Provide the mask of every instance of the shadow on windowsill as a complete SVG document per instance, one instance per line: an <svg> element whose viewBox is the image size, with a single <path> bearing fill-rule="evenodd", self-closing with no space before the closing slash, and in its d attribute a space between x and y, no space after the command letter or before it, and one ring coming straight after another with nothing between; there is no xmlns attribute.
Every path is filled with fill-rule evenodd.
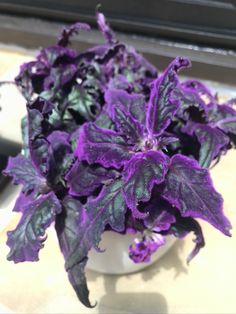
<svg viewBox="0 0 236 314"><path fill-rule="evenodd" d="M97 277L103 276L105 293L98 302L98 309L100 314L108 313L111 314L152 313L157 313L168 314L168 305L165 297L161 294L157 292L139 291L141 292L117 292L117 283L121 276L111 275L104 275L91 271L89 273L89 281L96 281ZM182 273L187 273L187 269L182 261L180 257L184 245L183 241L176 241L170 251L166 253L163 257L154 264L140 272L142 278L145 282L151 280L163 269L170 270L175 269L175 279ZM126 275L132 284L132 275Z"/></svg>

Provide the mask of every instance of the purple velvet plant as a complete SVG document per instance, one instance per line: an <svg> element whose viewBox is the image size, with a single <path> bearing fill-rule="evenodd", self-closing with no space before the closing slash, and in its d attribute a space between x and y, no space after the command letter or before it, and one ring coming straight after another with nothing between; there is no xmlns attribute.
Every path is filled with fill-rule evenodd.
<svg viewBox="0 0 236 314"><path fill-rule="evenodd" d="M15 81L27 102L27 117L22 121L23 145L22 154L10 158L4 174L12 177L14 183L23 185L13 210L22 213L21 218L15 230L9 231L7 243L10 249L7 259L16 262L37 261L39 252L46 238L45 231L54 221L61 251L65 259L65 266L70 281L80 301L91 308L85 274L85 268L90 248L98 250L103 231L110 230L123 234L131 231L137 235L135 242L130 245L130 258L136 263L150 261L152 253L165 243L165 237L169 235L182 238L192 231L195 235L195 246L188 258L189 262L205 244L200 225L194 218L201 218L229 237L231 226L223 211L223 199L213 186L208 168L236 144L236 112L233 108L234 100L219 105L218 99L200 81L190 80L180 83L177 72L190 67L190 61L184 57L175 58L162 74L133 48L119 42L105 20L103 14L97 12L98 25L106 40L105 44L80 52L68 48L71 36L81 30L90 31L87 24L77 23L63 30L55 46L41 49L35 61L23 64Z"/></svg>

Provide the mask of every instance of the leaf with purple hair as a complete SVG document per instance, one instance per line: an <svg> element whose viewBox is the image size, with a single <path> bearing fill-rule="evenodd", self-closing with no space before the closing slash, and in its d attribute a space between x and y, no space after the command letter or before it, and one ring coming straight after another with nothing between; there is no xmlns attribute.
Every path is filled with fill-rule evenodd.
<svg viewBox="0 0 236 314"><path fill-rule="evenodd" d="M65 266L68 273L69 280L75 291L78 297L83 304L88 307L92 307L89 301L89 292L87 286L84 270L87 260L86 256L92 245L91 241L87 241L87 248L83 249L82 245L80 245L81 238L83 234L80 229L80 226L84 224L85 214L84 209L81 203L77 199L67 196L63 202L63 206L62 213L56 217L56 224L55 226L59 242L60 248L62 252L66 262L70 260L70 266ZM72 262L71 257L75 252L79 252L75 256Z"/></svg>
<svg viewBox="0 0 236 314"><path fill-rule="evenodd" d="M204 124L194 123L190 121L185 126L183 129L184 132L190 135L195 134L198 140L201 145L199 153L199 164L205 168L209 168L212 162L215 158L220 156L226 149L229 142L229 137L220 130L214 127L208 126L210 125Z"/></svg>
<svg viewBox="0 0 236 314"><path fill-rule="evenodd" d="M8 164L5 170L3 171L4 175L11 176L13 180L14 184L22 184L23 186L22 191L25 193L31 192L33 190L41 191L47 186L45 178L38 173L36 169L32 164L31 160L20 154L15 157L9 157Z"/></svg>
<svg viewBox="0 0 236 314"><path fill-rule="evenodd" d="M65 132L59 131L53 131L47 138L48 145L47 168L47 172L46 176L48 181L51 185L56 185L64 182L63 178L70 168L74 159L74 156L72 152L71 145L69 142L69 134Z"/></svg>
<svg viewBox="0 0 236 314"><path fill-rule="evenodd" d="M227 118L220 120L217 122L216 122L215 126L217 127L226 133L231 133L235 135L236 135L236 115L233 117Z"/></svg>
<svg viewBox="0 0 236 314"><path fill-rule="evenodd" d="M105 93L105 100L107 105L108 103L108 108L113 107L117 107L129 113L137 120L144 125L145 124L146 110L146 104L144 96L142 94L138 94L134 93L130 94L127 92L123 90L115 89L108 89Z"/></svg>
<svg viewBox="0 0 236 314"><path fill-rule="evenodd" d="M89 164L98 163L106 168L113 167L119 169L126 161L130 159L130 151L131 147L128 146L126 138L114 131L100 128L92 123L85 123L81 128L80 135L78 140L77 147L75 153L79 160L86 160Z"/></svg>
<svg viewBox="0 0 236 314"><path fill-rule="evenodd" d="M86 257L89 250L93 247L98 250L99 250L98 246L101 239L101 236L107 224L113 229L118 232L122 232L126 226L124 224L125 220L126 206L122 196L122 180L115 180L109 184L105 185L99 194L96 198L90 198L84 206L84 208L81 213L81 220L78 225L79 234L77 237L77 243L72 252L67 260L66 264L66 268L69 268L75 264L74 260L80 261ZM67 199L69 199L73 201L72 196Z"/></svg>
<svg viewBox="0 0 236 314"><path fill-rule="evenodd" d="M124 231L125 225L125 219L126 207L123 199L121 190L123 182L120 180L116 180L103 187L99 195L95 198L90 198L83 208L79 201L71 197L67 197L64 201L64 213L61 219L58 218L56 226L58 236L61 249L65 258L65 267L68 273L70 281L74 288L81 302L88 307L92 307L88 298L88 290L86 280L84 273L84 268L86 264L88 252L92 247L99 250L98 246L106 226L108 225L114 230L118 232Z"/></svg>
<svg viewBox="0 0 236 314"><path fill-rule="evenodd" d="M73 166L67 174L65 178L67 182L67 185L70 189L68 194L75 196L88 196L92 194L95 190L104 184L108 183L112 180L116 178L119 173L114 170L107 169L97 165L89 166L86 162L82 162L77 160L76 161Z"/></svg>
<svg viewBox="0 0 236 314"><path fill-rule="evenodd" d="M153 188L155 184L159 184L163 182L168 169L169 162L169 158L161 152L153 151L147 151L149 152L139 153L135 154L126 164L123 172L124 188L123 186L124 195L126 202L127 206L131 209L134 217L139 218L145 218L148 214L139 212L137 207L139 202L146 202L150 199Z"/></svg>
<svg viewBox="0 0 236 314"><path fill-rule="evenodd" d="M169 234L173 234L177 238L181 239L188 235L190 232L194 232L195 236L196 236L193 242L196 243L195 246L188 256L187 259L187 263L191 263L189 262L197 255L201 248L205 247L205 242L202 231L201 227L197 221L190 217L181 217L180 215L176 215L176 222L172 225L168 232Z"/></svg>
<svg viewBox="0 0 236 314"><path fill-rule="evenodd" d="M146 125L148 130L150 134L159 135L164 131L171 122L173 117L180 106L180 102L178 98L172 97L174 96L173 92L178 85L179 81L177 73L180 69L185 68L190 66L190 61L185 58L178 57L169 65L162 75L153 82L151 88L151 93L148 106L146 121Z"/></svg>
<svg viewBox="0 0 236 314"><path fill-rule="evenodd" d="M56 214L60 213L61 209L61 206L59 201L53 192L49 193L41 196L35 200L25 207L20 220L15 230L7 232L8 237L7 244L10 248L10 251L7 257L8 260L12 260L16 263L26 261L35 261L39 260L38 255L39 250L43 247L43 243L46 239L45 232L46 228L48 228L55 219Z"/></svg>
<svg viewBox="0 0 236 314"><path fill-rule="evenodd" d="M33 191L30 193L26 193L22 191L21 192L17 198L13 209L12 210L12 211L17 212L21 212L23 213L26 208L38 197L38 191ZM45 193L49 191L45 189ZM43 195L43 190L42 193Z"/></svg>
<svg viewBox="0 0 236 314"><path fill-rule="evenodd" d="M97 20L97 25L98 23L99 28L108 44L114 44L118 42L115 36L115 35L109 26L105 18L104 14L100 12L97 10L96 16Z"/></svg>
<svg viewBox="0 0 236 314"><path fill-rule="evenodd" d="M110 116L115 125L117 131L125 135L130 143L137 143L142 140L142 139L144 132L144 127L139 121L132 117L129 113L124 110L120 110L119 107L115 106L111 106L107 109L108 111Z"/></svg>
<svg viewBox="0 0 236 314"><path fill-rule="evenodd" d="M59 45L55 45L53 46L52 46L40 49L39 53L37 56L37 60L42 63L47 70L48 72L51 67L57 67L57 65L69 64L75 62L77 57L77 53L76 50L67 47L57 46Z"/></svg>
<svg viewBox="0 0 236 314"><path fill-rule="evenodd" d="M73 64L69 64L67 65L62 65L55 68L51 68L49 74L44 81L44 87L43 85L44 92L39 95L44 98L46 93L47 97L48 100L52 100L60 89L74 79L76 75L77 71L77 66Z"/></svg>
<svg viewBox="0 0 236 314"><path fill-rule="evenodd" d="M206 105L213 104L216 102L216 99L209 89L205 84L198 80L193 80L187 80L182 83L181 82L181 86L195 91L202 99L205 103Z"/></svg>
<svg viewBox="0 0 236 314"><path fill-rule="evenodd" d="M175 213L176 211L171 204L164 199L159 196L158 197L154 197L149 201L145 207L145 211L149 213L149 214L146 219L145 217L144 223L147 228L152 231L159 232L169 230L172 224L174 224L176 221Z"/></svg>
<svg viewBox="0 0 236 314"><path fill-rule="evenodd" d="M191 121L200 122L205 121L208 114L208 109L204 102L194 89L187 88L182 86L180 86L180 88L175 90L173 93L174 93L174 98L178 98L181 104L177 112L177 116L186 121L193 120Z"/></svg>
<svg viewBox="0 0 236 314"><path fill-rule="evenodd" d="M163 194L163 197L173 205L177 207L183 217L187 217L200 218L208 222L226 235L230 236L231 225L227 218L223 215L223 200L221 196L214 188L208 170L200 167L197 161L178 154L172 157L169 170L166 176Z"/></svg>
<svg viewBox="0 0 236 314"><path fill-rule="evenodd" d="M236 111L231 107L227 105L223 104L222 105L218 105L213 108L210 112L209 117L209 119L211 123L214 127L218 128L224 132L229 135L232 134L236 134Z"/></svg>
<svg viewBox="0 0 236 314"><path fill-rule="evenodd" d="M63 28L63 29L58 39L57 45L63 47L65 47L69 45L70 43L70 39L73 35L78 33L81 30L89 31L90 30L90 26L89 25L85 23L80 23L78 22L70 26Z"/></svg>

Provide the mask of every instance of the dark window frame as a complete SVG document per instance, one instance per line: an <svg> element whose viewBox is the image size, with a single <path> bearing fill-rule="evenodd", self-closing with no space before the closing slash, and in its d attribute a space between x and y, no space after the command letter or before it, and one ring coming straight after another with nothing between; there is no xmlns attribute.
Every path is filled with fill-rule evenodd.
<svg viewBox="0 0 236 314"><path fill-rule="evenodd" d="M206 45L214 47L236 49L236 0L227 0L223 1L217 0L124 0L117 1L105 0L100 0L103 9L112 24L113 27L119 31L158 38L163 38L176 41L184 42L190 44ZM84 21L94 24L94 20L95 8L98 2L97 0L65 0L9 0L0 2L0 11L3 13L9 13L19 15L25 15L64 22L73 22L77 20Z"/></svg>

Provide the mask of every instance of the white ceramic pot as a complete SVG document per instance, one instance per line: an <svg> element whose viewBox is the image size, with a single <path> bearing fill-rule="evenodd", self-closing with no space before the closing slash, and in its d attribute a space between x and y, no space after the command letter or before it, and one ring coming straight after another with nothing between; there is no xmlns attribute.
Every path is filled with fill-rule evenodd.
<svg viewBox="0 0 236 314"><path fill-rule="evenodd" d="M150 262L146 263L140 263L136 264L130 259L128 254L129 250L129 246L133 243L133 239L137 236L132 234L123 235L110 231L106 231L108 232L104 232L100 246L101 249L105 249L105 252L101 253L93 250L89 253L89 257L87 267L91 270L106 274L126 274L136 272L141 270L153 264L165 254L172 246L175 242L176 238L172 236L167 236L165 245L161 246L152 256Z"/></svg>
<svg viewBox="0 0 236 314"><path fill-rule="evenodd" d="M17 186L12 184L13 183L8 183L1 192L0 197L0 232L1 232L7 227L9 223L12 218L13 214L12 210L14 206L17 197L21 189L21 186Z"/></svg>

